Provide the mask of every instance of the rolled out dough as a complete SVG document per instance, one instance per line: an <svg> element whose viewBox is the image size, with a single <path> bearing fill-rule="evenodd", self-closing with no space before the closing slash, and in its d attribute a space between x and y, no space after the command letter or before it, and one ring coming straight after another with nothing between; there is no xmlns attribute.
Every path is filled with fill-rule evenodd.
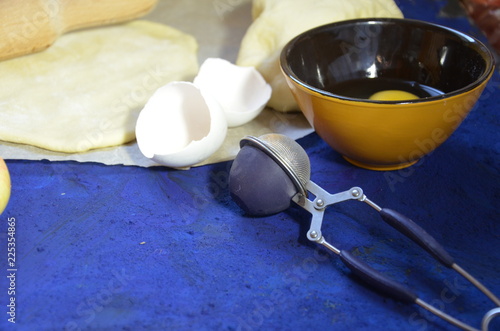
<svg viewBox="0 0 500 331"><path fill-rule="evenodd" d="M268 107L284 112L298 110L297 106L282 74L279 63L280 54L285 44L299 34L317 26L338 21L358 18L379 17L391 17L400 18L404 16L393 0L318 0L314 1L308 0L254 0L252 10L253 21L242 41L236 64L244 66L255 66L272 87L273 91Z"/></svg>
<svg viewBox="0 0 500 331"><path fill-rule="evenodd" d="M51 47L43 52L0 62L0 140L31 145L58 152L72 153L123 144L135 138L135 123L139 112L151 95L160 87L173 80L191 80L198 72L197 43L193 37L165 25L144 21L135 21L130 23L75 32L64 35Z"/></svg>

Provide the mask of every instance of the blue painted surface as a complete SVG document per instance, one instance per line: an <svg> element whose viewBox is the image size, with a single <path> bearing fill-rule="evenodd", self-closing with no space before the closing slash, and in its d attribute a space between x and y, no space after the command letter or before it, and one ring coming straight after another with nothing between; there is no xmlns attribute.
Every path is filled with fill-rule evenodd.
<svg viewBox="0 0 500 331"><path fill-rule="evenodd" d="M229 162L182 171L160 168L148 169L87 163L7 160L13 183L11 202L1 218L0 233L3 242L7 237L7 218L15 217L17 224L16 330L226 330L441 330L454 329L416 306L400 304L369 289L350 274L337 257L308 242L305 236L311 215L297 207L269 217L251 218L244 215L230 198L227 188ZM332 193L360 185L369 197L380 205L400 211L419 223L449 250L458 263L480 279L496 293L500 294L500 236L498 207L500 196L499 76L496 72L478 105L450 139L416 166L396 172L375 172L350 166L314 133L298 141L309 154L312 166L312 180ZM326 214L323 231L329 241L340 248L352 250L375 268L415 289L423 299L479 328L482 315L494 305L453 271L441 266L425 253L382 222L373 210L364 204L351 201L329 208ZM446 18L439 15L445 1L407 1L398 1L406 16L444 24L478 36L479 32L463 17ZM0 330L15 329L7 320L8 282L4 275L0 280ZM7 256L6 245L2 243L0 250L1 259ZM6 275L5 261L0 274Z"/></svg>

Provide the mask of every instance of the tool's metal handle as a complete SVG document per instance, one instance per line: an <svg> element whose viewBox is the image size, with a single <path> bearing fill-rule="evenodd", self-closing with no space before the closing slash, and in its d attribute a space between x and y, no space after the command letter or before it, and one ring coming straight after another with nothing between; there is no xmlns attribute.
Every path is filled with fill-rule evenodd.
<svg viewBox="0 0 500 331"><path fill-rule="evenodd" d="M444 320L464 330L471 331L480 331L432 306L420 299L418 297L415 293L401 284L385 276L371 267L361 260L356 257L350 252L342 250L339 255L344 264L356 275L366 282L367 284L380 291L384 294L404 303L415 303Z"/></svg>
<svg viewBox="0 0 500 331"><path fill-rule="evenodd" d="M385 222L412 240L433 256L436 259L449 268L452 268L454 261L447 251L428 233L411 219L393 210L385 208L380 209L380 215Z"/></svg>
<svg viewBox="0 0 500 331"><path fill-rule="evenodd" d="M493 318L497 317L495 316L500 316L500 308L493 308L484 315L482 322L482 326L481 331L488 331L489 325L489 324Z"/></svg>
<svg viewBox="0 0 500 331"><path fill-rule="evenodd" d="M496 296L480 282L466 271L456 264L450 255L435 239L416 223L409 218L393 210L380 207L363 195L359 200L365 202L380 213L383 220L397 230L412 240L433 256L434 258L447 267L455 270L474 285L499 307L500 305L500 299Z"/></svg>
<svg viewBox="0 0 500 331"><path fill-rule="evenodd" d="M297 194L291 199L304 209L310 212L312 216L310 228L307 234L308 239L315 242L319 242L322 237L322 233L321 228L325 209L330 205L353 199L358 199L363 196L363 192L361 188L357 187L354 187L346 191L334 194L331 194L312 181L309 181L306 186L308 192L312 193L315 199L311 200L308 197L301 194Z"/></svg>

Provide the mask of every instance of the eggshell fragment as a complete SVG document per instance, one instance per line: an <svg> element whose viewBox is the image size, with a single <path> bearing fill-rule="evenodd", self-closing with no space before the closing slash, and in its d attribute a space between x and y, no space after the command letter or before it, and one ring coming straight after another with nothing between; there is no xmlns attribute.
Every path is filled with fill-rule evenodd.
<svg viewBox="0 0 500 331"><path fill-rule="evenodd" d="M203 92L191 82L172 82L158 89L149 100L139 115L136 126L136 137L139 149L147 157L160 164L176 168L182 168L194 165L206 159L215 152L222 144L227 134L227 122L222 108L213 97Z"/></svg>
<svg viewBox="0 0 500 331"><path fill-rule="evenodd" d="M259 72L254 67L244 67L235 65L226 60L217 58L207 58L201 66L198 74L192 82L205 92L209 93L216 99L223 109L226 115L227 122L229 127L237 127L249 122L259 115L264 108L271 96L272 89Z"/></svg>

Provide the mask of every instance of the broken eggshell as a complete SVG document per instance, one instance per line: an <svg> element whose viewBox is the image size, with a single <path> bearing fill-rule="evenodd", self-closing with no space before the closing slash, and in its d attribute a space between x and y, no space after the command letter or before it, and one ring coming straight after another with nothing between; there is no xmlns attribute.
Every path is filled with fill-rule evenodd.
<svg viewBox="0 0 500 331"><path fill-rule="evenodd" d="M235 65L226 60L218 58L207 58L201 66L198 74L193 81L199 88L213 96L218 102L224 110L229 127L236 127L248 123L258 116L270 99L272 90L270 86L256 69L252 67L244 67Z"/></svg>
<svg viewBox="0 0 500 331"><path fill-rule="evenodd" d="M144 156L160 164L175 168L185 168L196 164L206 159L214 153L223 144L227 131L227 124L224 112L218 102L211 96L192 83L188 82L171 82L157 90L149 100L139 115L136 125L136 137L138 146Z"/></svg>

